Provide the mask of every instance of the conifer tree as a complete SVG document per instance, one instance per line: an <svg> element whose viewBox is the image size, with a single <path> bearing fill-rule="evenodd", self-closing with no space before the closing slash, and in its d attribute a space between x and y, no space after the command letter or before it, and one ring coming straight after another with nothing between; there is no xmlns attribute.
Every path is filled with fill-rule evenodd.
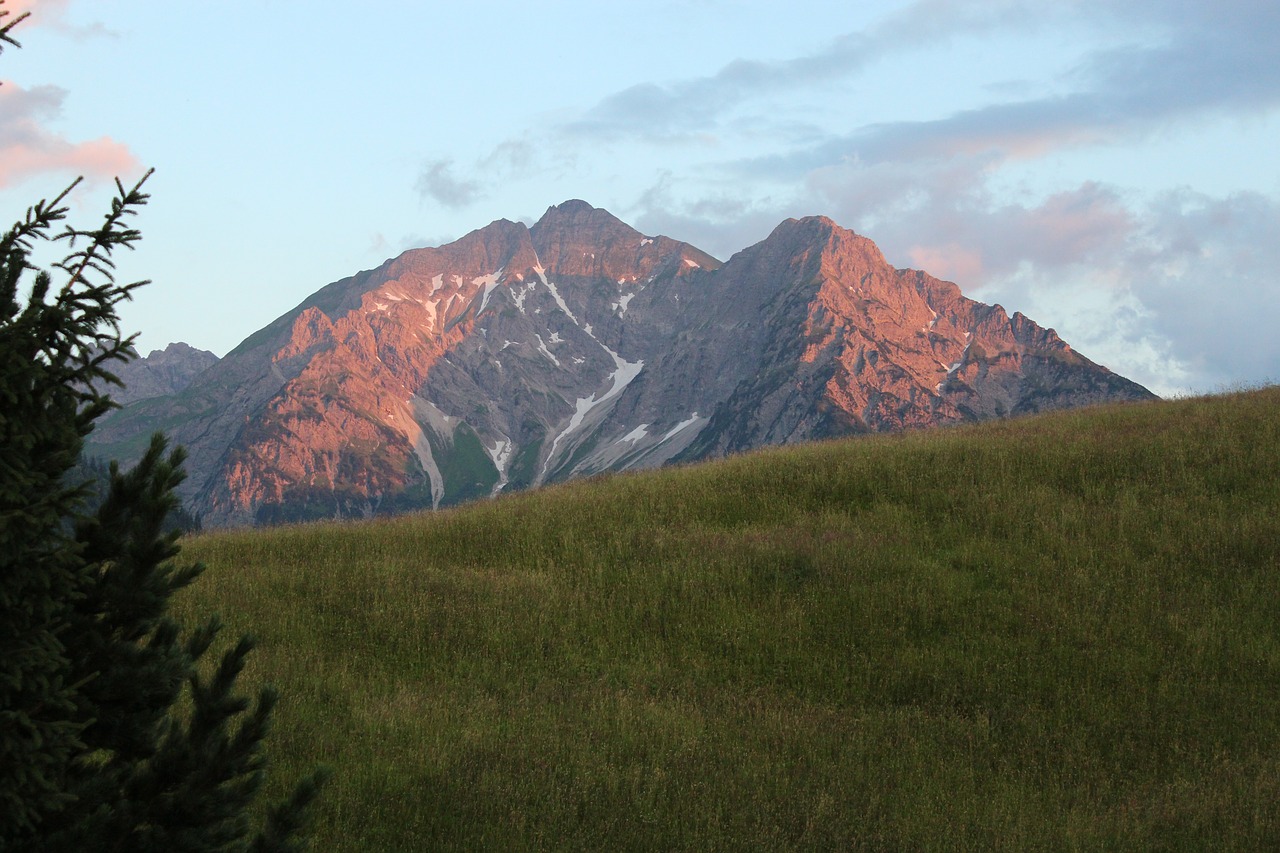
<svg viewBox="0 0 1280 853"><path fill-rule="evenodd" d="M235 681L254 642L245 636L215 664L202 660L220 630L216 616L186 635L165 612L171 594L195 580L202 567L177 563L179 532L168 531L164 521L176 505L184 455L157 434L143 458L126 474L112 463L106 496L91 514L82 509L86 485L72 481L85 437L112 404L102 389L115 380L109 365L126 357L133 339L121 337L116 307L144 282L117 284L111 255L141 239L128 221L148 199L142 188L150 172L131 189L118 182L110 211L97 229L81 230L66 224L68 188L50 202L38 202L0 238L0 851L281 851L302 849L304 813L318 791L320 774L304 779L287 801L270 810L255 835L250 810L264 777L263 744L276 695L265 687L253 702L235 692ZM65 240L69 254L50 271L34 267L30 256L38 241ZM13 41L12 26L0 0L0 50Z"/></svg>

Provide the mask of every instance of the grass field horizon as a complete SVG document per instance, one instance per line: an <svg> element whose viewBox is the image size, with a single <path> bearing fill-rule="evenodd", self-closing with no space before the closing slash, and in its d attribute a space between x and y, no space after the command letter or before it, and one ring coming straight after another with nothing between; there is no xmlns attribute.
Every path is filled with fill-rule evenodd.
<svg viewBox="0 0 1280 853"><path fill-rule="evenodd" d="M209 570L175 601L180 619L218 611L234 633L258 637L245 681L271 681L283 694L268 744L273 791L320 763L335 770L317 811L317 850L515 849L1280 849L1280 387L1217 396L1085 409L978 425L771 449L708 464L580 481L440 512L386 519L201 534L185 540L183 558L205 561Z"/></svg>

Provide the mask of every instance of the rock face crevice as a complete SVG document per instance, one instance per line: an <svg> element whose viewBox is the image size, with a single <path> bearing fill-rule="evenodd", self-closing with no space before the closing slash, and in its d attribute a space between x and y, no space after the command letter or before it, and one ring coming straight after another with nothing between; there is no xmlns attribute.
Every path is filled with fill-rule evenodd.
<svg viewBox="0 0 1280 853"><path fill-rule="evenodd" d="M190 450L187 497L210 525L236 525L436 507L577 476L709 458L766 445L986 419L1106 401L1150 399L1150 392L1077 354L1053 332L1023 316L965 298L957 286L919 271L893 269L872 242L820 216L782 222L769 237L723 263L676 239L642 234L603 210L574 200L551 208L532 228L502 219L443 247L412 250L372 270L329 284L174 392L136 402L113 414L92 437L96 452L126 458L159 425Z"/></svg>

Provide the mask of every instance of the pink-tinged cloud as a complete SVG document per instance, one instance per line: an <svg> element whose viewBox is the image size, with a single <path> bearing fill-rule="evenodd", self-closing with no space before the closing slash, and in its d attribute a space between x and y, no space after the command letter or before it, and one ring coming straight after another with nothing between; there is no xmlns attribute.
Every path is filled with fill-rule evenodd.
<svg viewBox="0 0 1280 853"><path fill-rule="evenodd" d="M47 25L55 23L62 19L68 5L68 0L7 0L3 8L11 14L8 20L12 20L26 13L30 13L30 17L20 26L24 28L43 24Z"/></svg>
<svg viewBox="0 0 1280 853"><path fill-rule="evenodd" d="M1090 181L1077 189L1049 196L1038 207L1027 210L1020 208L1010 211L1008 226L1004 232L1019 243L1025 252L1022 258L1015 253L1008 259L1012 267L1025 258L1042 266L1063 267L1111 258L1130 238L1137 228L1134 216L1113 190Z"/></svg>
<svg viewBox="0 0 1280 853"><path fill-rule="evenodd" d="M0 188L10 186L35 175L52 172L65 172L99 179L128 176L140 172L139 163L126 146L108 137L104 137L94 140L73 144L58 139L52 144L39 148L18 144L0 147Z"/></svg>
<svg viewBox="0 0 1280 853"><path fill-rule="evenodd" d="M126 145L108 137L82 142L73 142L49 129L46 123L59 114L66 92L54 86L40 86L27 89L6 80L0 87L0 189L40 174L58 172L82 175L92 180L137 174L141 171L139 163Z"/></svg>
<svg viewBox="0 0 1280 853"><path fill-rule="evenodd" d="M102 36L111 36L115 35L104 23L96 21L85 24L73 24L68 21L69 0L8 0L2 8L10 13L3 21L11 22L24 13L29 13L29 17L21 23L12 34L21 42L23 32L35 27L49 27L65 35L78 40Z"/></svg>
<svg viewBox="0 0 1280 853"><path fill-rule="evenodd" d="M955 282L967 282L980 281L985 278L985 268L982 253L974 248L959 245L955 243L947 243L942 245L914 246L908 251L912 267L925 271L937 278Z"/></svg>

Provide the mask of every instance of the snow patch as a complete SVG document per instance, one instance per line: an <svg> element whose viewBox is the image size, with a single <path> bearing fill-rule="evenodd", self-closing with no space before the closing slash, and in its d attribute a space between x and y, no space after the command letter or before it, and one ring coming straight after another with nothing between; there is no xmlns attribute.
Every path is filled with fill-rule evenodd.
<svg viewBox="0 0 1280 853"><path fill-rule="evenodd" d="M663 436L658 443L661 444L680 432L696 423L699 419L698 413L694 412L690 417L676 425Z"/></svg>
<svg viewBox="0 0 1280 853"><path fill-rule="evenodd" d="M495 495L503 489L508 482L507 469L514 448L511 441L503 439L496 439L493 447L482 445L493 462L500 478L491 491L491 496Z"/></svg>
<svg viewBox="0 0 1280 853"><path fill-rule="evenodd" d="M553 332L550 337L549 340L550 343L561 343L565 341L558 332Z"/></svg>
<svg viewBox="0 0 1280 853"><path fill-rule="evenodd" d="M476 312L477 317L483 311L492 292L498 285L499 278L504 270L500 269L496 272L488 275L475 277L472 281L472 285L483 285L484 289L479 307Z"/></svg>
<svg viewBox="0 0 1280 853"><path fill-rule="evenodd" d="M575 325L580 325L574 314L570 310L560 294L555 284L544 278L544 283L552 294L553 298L562 311L573 321Z"/></svg>
<svg viewBox="0 0 1280 853"><path fill-rule="evenodd" d="M958 371L967 355L969 351L969 346L967 345L961 355L961 359L949 365L939 362L946 370L946 379L948 379Z"/></svg>
<svg viewBox="0 0 1280 853"><path fill-rule="evenodd" d="M432 280L432 286L429 294L434 294L442 288L443 284L443 274L436 274Z"/></svg>
<svg viewBox="0 0 1280 853"><path fill-rule="evenodd" d="M434 300L420 303L428 315L428 321L424 324L424 328L430 331L434 330L437 324L438 301Z"/></svg>
<svg viewBox="0 0 1280 853"><path fill-rule="evenodd" d="M617 312L621 315L625 315L627 309L630 302L634 297L636 293L631 293L620 296L619 300L611 304L611 309Z"/></svg>
<svg viewBox="0 0 1280 853"><path fill-rule="evenodd" d="M558 367L561 365L555 355L550 352L540 335L534 333L538 341L538 350Z"/></svg>
<svg viewBox="0 0 1280 853"><path fill-rule="evenodd" d="M691 268L701 268L699 264L691 259L685 258L682 262L687 266Z"/></svg>
<svg viewBox="0 0 1280 853"><path fill-rule="evenodd" d="M648 436L648 428L649 424L642 424L618 440L616 443L628 442L634 445L638 441Z"/></svg>
<svg viewBox="0 0 1280 853"><path fill-rule="evenodd" d="M508 462L512 451L512 442L505 440L496 440L492 448L486 446L485 448L493 461L497 470L500 472L505 471Z"/></svg>
<svg viewBox="0 0 1280 853"><path fill-rule="evenodd" d="M513 291L513 297L519 311L523 314L525 313L524 302L528 294L532 291L535 286L533 283L529 283L523 288L517 291Z"/></svg>
<svg viewBox="0 0 1280 853"><path fill-rule="evenodd" d="M548 280L545 274L545 270L539 261L533 268L538 277L551 293L555 301L560 308L576 325L580 324L559 293L556 285Z"/></svg>
<svg viewBox="0 0 1280 853"><path fill-rule="evenodd" d="M644 237L646 238L642 238L640 245L643 247L651 244L655 241L651 238Z"/></svg>
<svg viewBox="0 0 1280 853"><path fill-rule="evenodd" d="M602 348L608 353L615 363L615 370L610 374L611 386L603 395L598 396L594 394L588 398L579 398L575 404L575 411L565 429L558 434L553 441L545 462L539 479L545 477L554 458L559 444L568 435L578 429L591 411L616 398L640 373L645 365L643 361L627 362L607 346L601 344Z"/></svg>
<svg viewBox="0 0 1280 853"><path fill-rule="evenodd" d="M415 455L427 476L430 484L433 508L438 508L444 493L444 480L439 467L434 458L426 432L430 430L446 442L451 442L457 419L446 415L430 402L413 394L405 400L404 408L398 406L391 412L387 423L406 436L412 445Z"/></svg>

